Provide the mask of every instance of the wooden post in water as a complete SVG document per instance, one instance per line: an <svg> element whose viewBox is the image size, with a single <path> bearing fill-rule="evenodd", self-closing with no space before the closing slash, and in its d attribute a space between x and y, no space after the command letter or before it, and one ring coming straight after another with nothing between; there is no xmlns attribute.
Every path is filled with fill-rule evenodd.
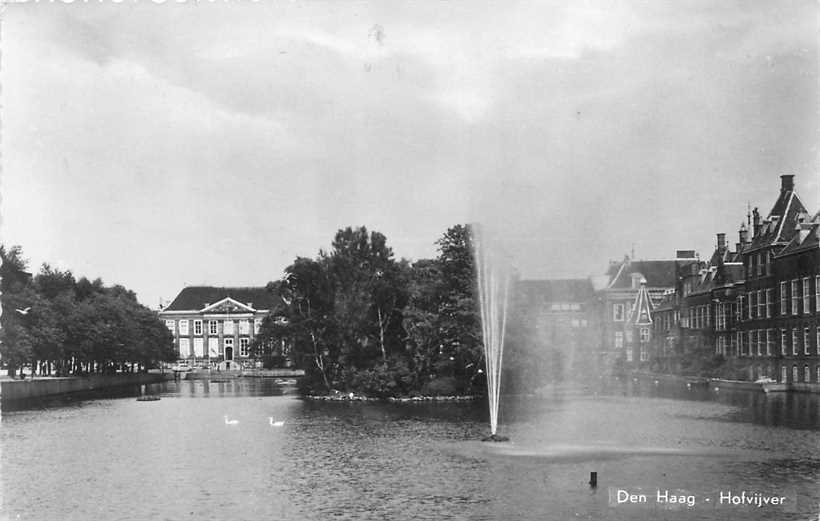
<svg viewBox="0 0 820 521"><path fill-rule="evenodd" d="M597 472L592 472L591 471L590 476L589 484L591 488L597 488Z"/></svg>

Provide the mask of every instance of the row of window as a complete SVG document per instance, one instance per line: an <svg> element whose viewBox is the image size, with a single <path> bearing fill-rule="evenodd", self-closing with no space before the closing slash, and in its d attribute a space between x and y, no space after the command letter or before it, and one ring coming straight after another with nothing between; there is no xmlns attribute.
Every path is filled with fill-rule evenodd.
<svg viewBox="0 0 820 521"><path fill-rule="evenodd" d="M582 306L578 303L553 303L549 306L551 311L580 311Z"/></svg>
<svg viewBox="0 0 820 521"><path fill-rule="evenodd" d="M180 338L178 347L180 358L188 358L192 356L199 358L204 358L204 338L194 338L191 344L191 339L185 338ZM218 339L212 337L208 339L208 358L219 358L219 350ZM249 354L250 339L246 337L239 337L239 355L246 358ZM227 353L228 348L233 349L234 345L234 338L223 338L223 353Z"/></svg>
<svg viewBox="0 0 820 521"><path fill-rule="evenodd" d="M621 331L614 331L614 347L621 350L624 346L624 341L632 343L632 329L627 329L625 332ZM639 333L640 344L647 344L650 340L650 329L647 327L641 327Z"/></svg>
<svg viewBox="0 0 820 521"><path fill-rule="evenodd" d="M803 365L803 383L811 383L811 373L809 365ZM791 383L800 383L799 376L799 365L792 365L792 378ZM781 372L780 383L788 383L788 366L784 365L781 368ZM820 365L816 365L816 376L815 383L820 383ZM763 368L759 368L758 377L767 376L762 373Z"/></svg>
<svg viewBox="0 0 820 521"><path fill-rule="evenodd" d="M728 328L728 318L734 314L736 321L770 318L774 317L774 309L775 301L773 289L761 289L739 296L737 306L731 302L721 302L715 305L715 330L725 332ZM815 276L813 294L810 277L781 282L779 294L780 298L780 315L789 315L810 314L812 310L811 301L815 301L814 308L816 313L820 308L820 276ZM710 309L707 305L689 307L688 313L683 316L682 327L691 327L697 329L706 328L711 325ZM676 317L671 317L665 314L659 325L667 330L677 321ZM623 304L615 304L613 317L615 321L623 321Z"/></svg>
<svg viewBox="0 0 820 521"><path fill-rule="evenodd" d="M792 315L796 315L800 313L807 314L811 313L811 304L812 296L809 277L805 277L801 279L794 279L788 282L784 281L780 283L780 312L783 316L790 311ZM815 313L820 309L820 275L814 276L814 289ZM786 288L790 286L790 292L787 299ZM790 307L787 312L787 302L790 302ZM800 308L802 303L802 311Z"/></svg>
<svg viewBox="0 0 820 521"><path fill-rule="evenodd" d="M178 322L179 330L178 332L179 336L190 336L190 322L192 322L193 335L198 336L203 335L204 320L196 320L190 321L186 319L176 320L165 320L166 327L174 333ZM208 335L219 335L220 323L223 335L232 335L236 334L236 321L228 320L223 321L219 320L207 320ZM238 331L240 335L250 335L250 320L238 320ZM253 324L255 335L259 334L261 327L262 319L254 319Z"/></svg>
<svg viewBox="0 0 820 521"><path fill-rule="evenodd" d="M646 345L641 345L639 354L641 362L645 362L649 360L649 352ZM632 349L628 349L626 352L626 362L632 362L634 357Z"/></svg>
<svg viewBox="0 0 820 521"><path fill-rule="evenodd" d="M797 383L801 383L800 374L800 367L796 364L791 366L791 382L789 380L789 365L784 365L780 366L780 383ZM774 373L772 365L762 366L750 369L750 376L753 378L761 378L766 377L775 378L778 376ZM803 365L802 378L802 383L812 383L811 378L812 373L809 365ZM815 368L815 383L820 383L820 363Z"/></svg>
<svg viewBox="0 0 820 521"><path fill-rule="evenodd" d="M761 252L756 255L749 255L746 270L747 278L751 279L755 276L772 275L772 269L771 254L770 250L765 252Z"/></svg>
<svg viewBox="0 0 820 521"><path fill-rule="evenodd" d="M717 338L715 349L716 354L740 356L771 356L776 352L777 329L758 329L760 330L739 331L729 338L729 345L727 345L727 337L722 335ZM814 336L814 352L820 356L820 326L815 326L813 336L810 327L786 329L780 329L780 336L779 349L782 356L790 355L797 356L801 351L805 355L810 355L812 351L811 340Z"/></svg>

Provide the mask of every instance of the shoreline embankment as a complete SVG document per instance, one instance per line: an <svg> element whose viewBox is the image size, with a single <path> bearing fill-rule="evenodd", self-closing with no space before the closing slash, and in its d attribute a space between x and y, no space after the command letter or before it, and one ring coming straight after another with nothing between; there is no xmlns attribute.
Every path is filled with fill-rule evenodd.
<svg viewBox="0 0 820 521"><path fill-rule="evenodd" d="M6 380L0 381L0 405L8 404L42 397L62 395L78 392L132 385L139 385L157 383L173 378L173 374L151 373L122 373L111 375L94 375L82 377L64 377L40 378L21 380Z"/></svg>

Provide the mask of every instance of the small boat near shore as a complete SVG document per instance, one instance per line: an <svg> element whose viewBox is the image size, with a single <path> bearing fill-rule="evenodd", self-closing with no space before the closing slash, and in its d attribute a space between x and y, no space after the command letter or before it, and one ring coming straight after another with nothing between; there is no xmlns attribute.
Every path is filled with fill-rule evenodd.
<svg viewBox="0 0 820 521"><path fill-rule="evenodd" d="M766 383L762 384L762 388L765 393L780 392L785 392L789 390L788 384L784 383Z"/></svg>

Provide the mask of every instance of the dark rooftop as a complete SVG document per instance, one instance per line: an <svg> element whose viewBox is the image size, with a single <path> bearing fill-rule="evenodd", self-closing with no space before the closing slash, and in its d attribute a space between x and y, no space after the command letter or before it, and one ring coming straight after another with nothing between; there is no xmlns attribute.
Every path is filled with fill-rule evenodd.
<svg viewBox="0 0 820 521"><path fill-rule="evenodd" d="M213 304L229 297L236 301L246 305L250 303L255 310L270 310L280 302L279 297L267 291L265 287L223 287L201 286L191 286L184 288L164 311L200 310L208 305Z"/></svg>
<svg viewBox="0 0 820 521"><path fill-rule="evenodd" d="M633 288L632 274L641 274L646 281L647 288L662 288L660 287L673 288L676 286L677 272L677 266L678 262L674 260L647 260L631 261L627 260L622 262L618 270L610 281L608 288L613 289L628 289Z"/></svg>

